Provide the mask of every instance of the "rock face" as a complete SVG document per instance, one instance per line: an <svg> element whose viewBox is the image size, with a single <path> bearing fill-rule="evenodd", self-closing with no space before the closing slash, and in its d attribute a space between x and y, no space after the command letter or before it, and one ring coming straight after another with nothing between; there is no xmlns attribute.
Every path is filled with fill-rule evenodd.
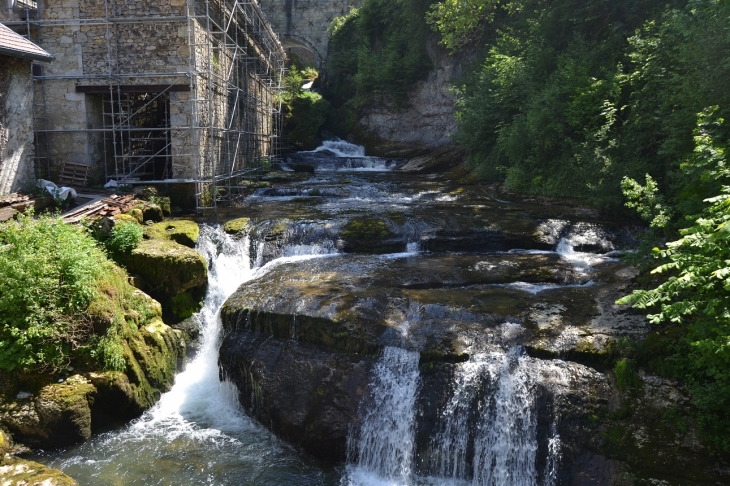
<svg viewBox="0 0 730 486"><path fill-rule="evenodd" d="M204 259L194 250L174 241L159 239L151 239L142 241L123 261L129 273L140 278L142 282L141 287L163 305L165 319L169 322L179 322L189 317L200 308L199 304L205 293L207 282L207 265ZM176 227L173 223L159 223L166 228L157 228L153 226L150 232L167 234L167 226L173 226L170 235L179 235L178 238L183 240L192 237L187 231L174 232Z"/></svg>
<svg viewBox="0 0 730 486"><path fill-rule="evenodd" d="M181 369L185 353L185 344L181 333L168 327L160 320L160 305L150 299L150 307L154 315L135 334L125 340L123 353L127 369L125 373L115 372L88 372L71 376L56 383L48 383L49 376L2 375L2 399L0 403L0 421L13 435L15 441L36 448L52 448L65 447L88 439L93 432L120 425L137 416L150 407L172 386L175 372Z"/></svg>
<svg viewBox="0 0 730 486"><path fill-rule="evenodd" d="M220 312L224 330L219 362L221 374L238 385L241 405L264 425L324 460L338 461L358 454L357 443L371 404L383 402L376 375L394 347L417 354L413 474L450 479L455 466L458 480L477 476L475 458L502 437L485 436L486 431L512 430L528 424L532 429L519 432L521 440L529 440L539 485L549 476L559 485L700 484L728 482L722 471L709 465L707 450L700 445L681 387L646 375L635 388L619 392L613 371L622 339L642 340L651 330L644 317L614 304L618 297L630 293L637 271L620 263L612 252L631 241L630 233L590 211L540 199L520 199L479 186L460 187L433 177L392 173L370 185L362 175L330 175L323 171L313 180L284 187L260 188L245 208L247 219L229 225L229 232L250 240L251 259L258 267L284 256L321 255L313 259L273 263L230 297ZM458 465L446 444L464 444ZM510 411L498 417L497 397Z"/></svg>
<svg viewBox="0 0 730 486"><path fill-rule="evenodd" d="M585 285L588 280L552 254L523 255L436 255L414 258L333 257L278 267L262 278L245 285L227 301L221 313L225 334L220 357L223 373L238 384L244 406L282 436L294 440L322 459L343 459L348 430L359 421L358 404L367 391L373 366L383 346L408 346L420 351L422 383L419 399L419 448L426 457L438 414L449 394L453 373L479 349L499 349L523 342L556 340L535 321L533 309L542 305L563 306L555 325L563 330L589 328L599 312L595 303L604 286ZM585 403L578 410L566 408L563 412L576 419L595 407L607 388L605 378L574 363L567 380L579 380L581 386L565 386L561 393L570 395L581 389L575 399ZM546 291L535 295L511 284L516 281L546 286ZM514 336L503 327L506 321L521 323ZM558 285L575 285L575 291L565 297L565 288Z"/></svg>
<svg viewBox="0 0 730 486"><path fill-rule="evenodd" d="M370 134L384 141L407 146L432 149L446 145L451 143L450 135L456 131L454 96L451 89L461 74L463 60L447 55L443 47L432 42L429 46L429 54L434 64L434 68L429 74L426 80L418 82L409 95L406 109L399 109L377 102L367 109L360 122ZM369 153L380 155L376 146Z"/></svg>

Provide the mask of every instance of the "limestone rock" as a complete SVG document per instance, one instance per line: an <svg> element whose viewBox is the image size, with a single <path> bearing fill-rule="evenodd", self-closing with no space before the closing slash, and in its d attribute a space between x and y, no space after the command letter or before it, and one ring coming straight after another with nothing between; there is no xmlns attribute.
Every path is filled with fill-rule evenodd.
<svg viewBox="0 0 730 486"><path fill-rule="evenodd" d="M78 486L77 482L60 471L55 469L49 468L41 464L8 455L5 455L0 461L0 485L5 486Z"/></svg>
<svg viewBox="0 0 730 486"><path fill-rule="evenodd" d="M194 248L200 232L198 224L193 221L180 219L181 220L168 220L144 227L144 234L145 238L150 239L173 241L188 247Z"/></svg>
<svg viewBox="0 0 730 486"><path fill-rule="evenodd" d="M229 234L236 235L242 233L249 225L251 221L250 218L243 217L232 220L226 222L224 226L224 231Z"/></svg>
<svg viewBox="0 0 730 486"><path fill-rule="evenodd" d="M154 240L144 240L128 255L123 257L123 262L130 273L140 277L144 283L145 290L162 304L165 318L172 322L178 322L186 318L199 309L199 305L204 295L207 284L207 265L203 257L194 250L175 242L176 241Z"/></svg>
<svg viewBox="0 0 730 486"><path fill-rule="evenodd" d="M143 213L143 218L145 222L149 221L156 222L161 222L164 218L163 210L159 205L150 203L145 203L141 209Z"/></svg>

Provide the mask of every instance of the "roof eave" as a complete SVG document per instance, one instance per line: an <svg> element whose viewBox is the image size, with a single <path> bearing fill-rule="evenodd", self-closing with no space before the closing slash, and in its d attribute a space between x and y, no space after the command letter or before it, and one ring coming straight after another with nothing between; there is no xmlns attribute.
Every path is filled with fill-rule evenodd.
<svg viewBox="0 0 730 486"><path fill-rule="evenodd" d="M20 51L12 49L8 49L0 46L0 55L3 55L35 61L46 62L50 62L54 60L54 58L51 54L45 55L35 53Z"/></svg>

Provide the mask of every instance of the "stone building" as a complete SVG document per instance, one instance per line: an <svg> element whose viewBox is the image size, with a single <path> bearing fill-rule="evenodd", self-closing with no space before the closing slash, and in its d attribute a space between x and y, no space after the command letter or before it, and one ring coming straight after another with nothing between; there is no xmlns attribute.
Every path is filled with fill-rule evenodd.
<svg viewBox="0 0 730 486"><path fill-rule="evenodd" d="M329 35L327 31L335 17L340 17L349 14L352 9L361 7L365 0L260 0L261 7L268 17L274 30L279 36L283 45L288 53L292 53L309 63L321 66L328 53Z"/></svg>
<svg viewBox="0 0 730 486"><path fill-rule="evenodd" d="M31 62L47 62L52 60L52 56L41 48L4 26L0 23L0 86L0 196L6 195L33 184L35 178L33 140L33 89L31 75Z"/></svg>
<svg viewBox="0 0 730 486"><path fill-rule="evenodd" d="M276 148L278 99L285 54L256 0L38 0L37 5L17 5L13 8L0 8L0 21L35 40L56 59L48 66L34 65L36 165L53 179L66 167L86 168L90 182L102 183L112 179L122 183L160 182L194 184L197 208L215 206L216 198L230 195L239 178L269 162Z"/></svg>

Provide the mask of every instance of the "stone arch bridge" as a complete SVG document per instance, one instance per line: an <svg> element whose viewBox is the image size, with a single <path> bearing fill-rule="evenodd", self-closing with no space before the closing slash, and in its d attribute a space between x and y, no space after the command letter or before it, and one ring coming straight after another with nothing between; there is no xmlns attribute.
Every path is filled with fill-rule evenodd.
<svg viewBox="0 0 730 486"><path fill-rule="evenodd" d="M326 31L334 18L348 14L351 8L362 6L363 0L260 0L260 6L268 18L274 31L278 34L282 44L289 54L294 54L307 61L321 67L327 53L329 37Z"/></svg>

